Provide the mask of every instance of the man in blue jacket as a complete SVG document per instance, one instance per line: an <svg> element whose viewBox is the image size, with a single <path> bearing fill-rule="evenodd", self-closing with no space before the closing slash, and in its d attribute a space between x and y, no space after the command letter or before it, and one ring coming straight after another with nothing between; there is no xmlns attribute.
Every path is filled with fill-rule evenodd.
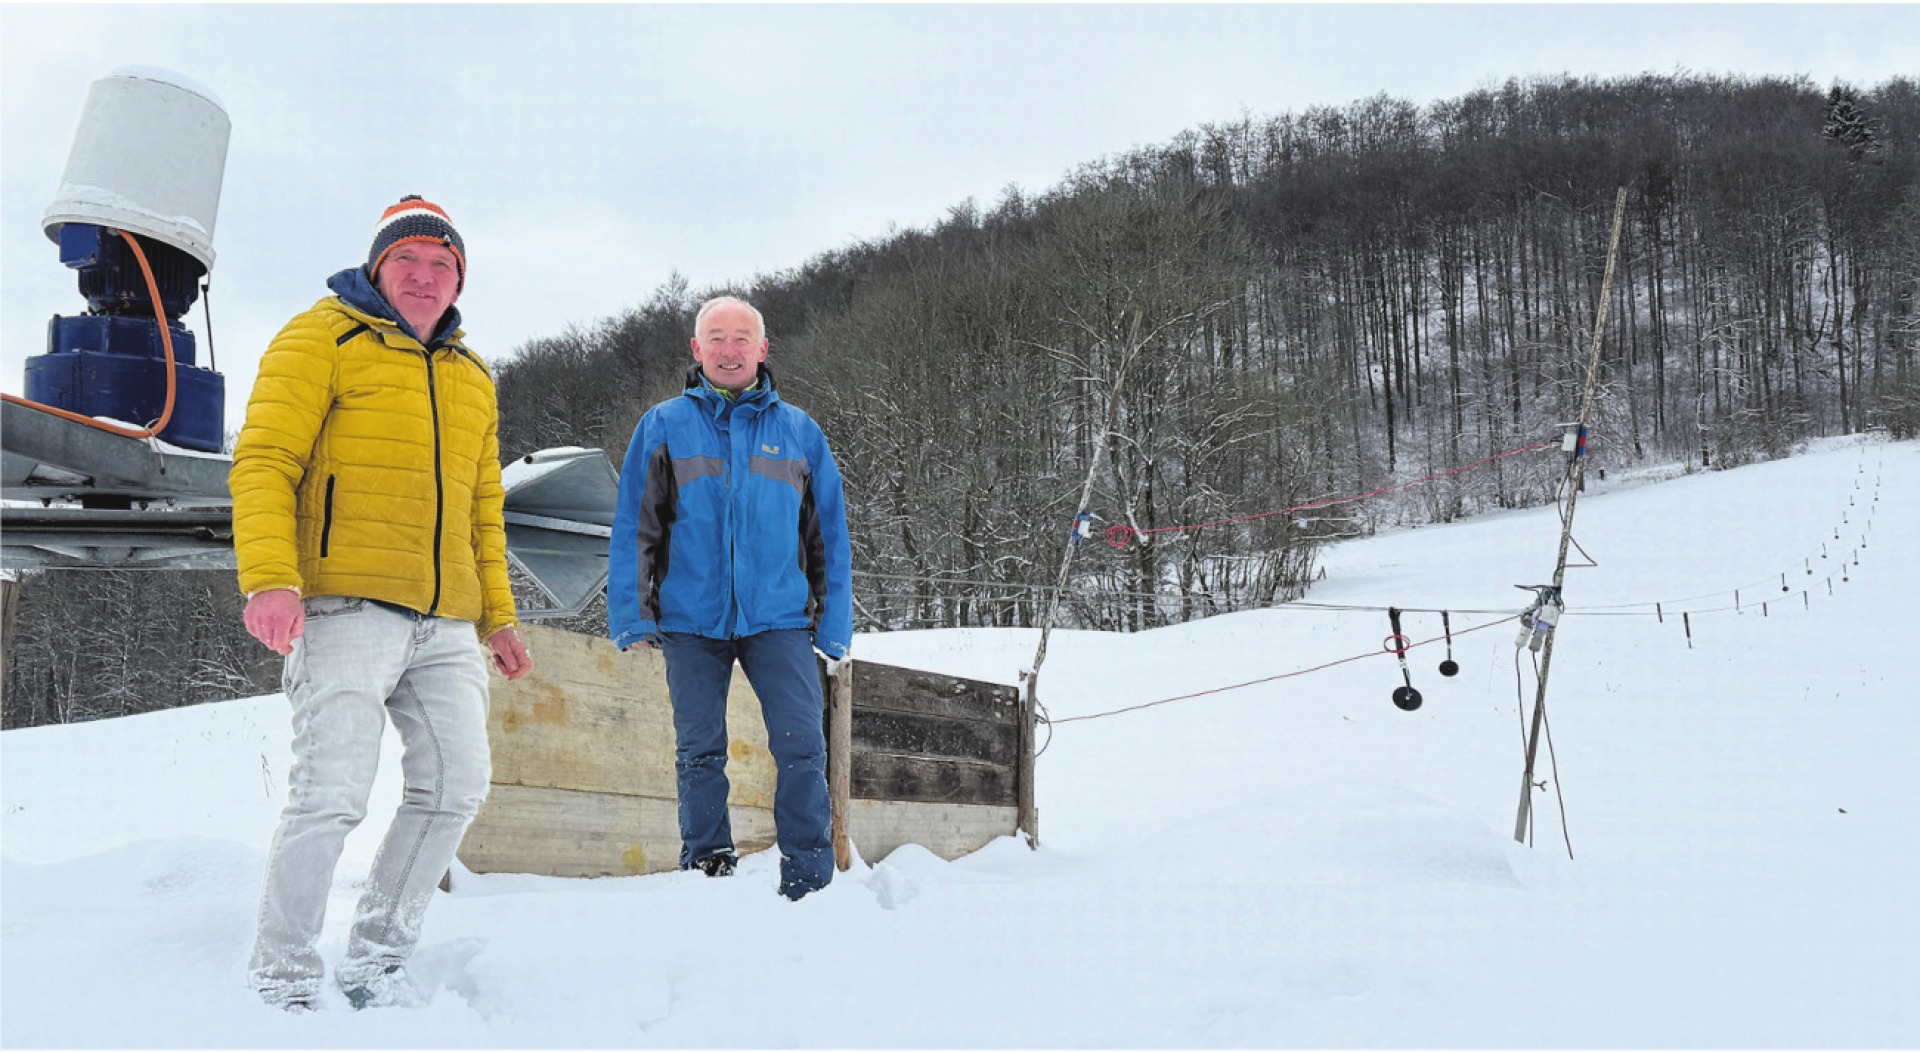
<svg viewBox="0 0 1920 1052"><path fill-rule="evenodd" d="M727 295L701 305L691 343L695 364L682 395L652 407L639 422L624 461L610 545L608 598L610 635L621 648L658 647L663 652L674 713L682 868L724 877L736 864L728 811L726 702L733 662L739 660L761 704L777 775L774 816L781 857L781 893L795 900L829 883L833 870L821 685L813 649L835 660L845 658L852 634L850 554L841 478L820 427L804 412L780 399L765 361L768 345L760 312L744 301Z"/></svg>

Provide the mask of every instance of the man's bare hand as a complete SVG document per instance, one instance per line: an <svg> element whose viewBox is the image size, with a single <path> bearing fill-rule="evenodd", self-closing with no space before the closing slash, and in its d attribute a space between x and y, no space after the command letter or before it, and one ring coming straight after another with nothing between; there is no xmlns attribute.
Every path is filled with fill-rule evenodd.
<svg viewBox="0 0 1920 1052"><path fill-rule="evenodd" d="M257 592L249 600L243 614L243 621L247 631L269 649L283 656L290 654L293 640L304 634L304 610L299 593L291 587Z"/></svg>
<svg viewBox="0 0 1920 1052"><path fill-rule="evenodd" d="M487 641L495 668L510 681L521 679L530 671L532 662L525 644L518 636L512 625L495 632Z"/></svg>

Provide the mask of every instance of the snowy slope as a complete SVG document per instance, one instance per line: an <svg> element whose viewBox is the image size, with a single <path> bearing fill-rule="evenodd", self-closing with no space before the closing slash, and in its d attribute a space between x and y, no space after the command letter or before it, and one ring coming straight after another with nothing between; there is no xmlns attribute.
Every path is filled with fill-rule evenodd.
<svg viewBox="0 0 1920 1052"><path fill-rule="evenodd" d="M1514 1046L1912 1047L1920 1043L1920 913L1909 885L1920 850L1920 708L1912 700L1904 613L1920 584L1920 445L1844 439L1792 460L1666 481L1612 479L1579 499L1575 535L1600 566L1572 571L1548 689L1553 751L1541 748L1535 847L1511 839L1523 763L1520 695L1532 709L1533 668L1517 671L1511 621L1528 597L1511 586L1548 580L1560 534L1554 509L1538 509L1342 544L1306 603L1128 636L1056 633L1040 687L1055 723L1039 768L1040 850L1007 839L952 864L908 847L795 905L776 897L773 861L755 855L727 882L683 874L589 881L468 873L433 907L415 974L434 994L426 1007L288 1017L260 1006L243 985L258 884L289 761L285 700L274 695L83 726L5 732L2 740L5 866L0 891L0 1042L8 1046L695 1047ZM860 656L1008 682L1032 659L1033 632L977 629L862 636ZM337 961L354 895L397 794L397 754L339 872L324 951ZM1387 700L1402 674L1380 647L1393 604L1416 642L1441 635L1438 608L1450 609L1459 677L1438 676L1444 641L1408 655L1425 707L1409 715ZM1097 718L1078 718L1263 678L1265 683ZM1368 653L1317 673L1277 676Z"/></svg>

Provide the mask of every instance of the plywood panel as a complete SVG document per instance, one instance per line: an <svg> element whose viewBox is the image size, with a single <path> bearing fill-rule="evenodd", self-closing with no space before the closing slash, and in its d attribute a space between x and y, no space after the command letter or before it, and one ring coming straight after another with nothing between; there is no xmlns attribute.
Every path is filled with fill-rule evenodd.
<svg viewBox="0 0 1920 1052"><path fill-rule="evenodd" d="M903 844L919 844L944 859L956 859L980 848L999 837L1016 833L1016 813L1014 807L913 803L856 799L851 803L849 819L851 839L863 859L870 863L878 862Z"/></svg>
<svg viewBox="0 0 1920 1052"><path fill-rule="evenodd" d="M674 799L676 792L672 714L661 654L651 650L621 651L608 639L523 623L518 627L534 660L533 670L518 683L492 674L489 726L494 784L561 789ZM728 706L730 805L771 808L776 767L766 748L766 735L757 700L743 673L735 666Z"/></svg>
<svg viewBox="0 0 1920 1052"><path fill-rule="evenodd" d="M677 869L680 846L676 800L503 785L496 785L467 833L457 856L473 872L518 872L577 877L622 876ZM765 849L775 842L771 811L759 808L732 808L730 815L738 848L743 854Z"/></svg>

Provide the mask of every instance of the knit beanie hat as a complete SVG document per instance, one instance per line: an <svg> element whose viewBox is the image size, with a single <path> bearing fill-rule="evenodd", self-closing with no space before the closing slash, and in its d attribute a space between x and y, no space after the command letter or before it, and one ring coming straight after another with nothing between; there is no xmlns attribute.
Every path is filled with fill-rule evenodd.
<svg viewBox="0 0 1920 1052"><path fill-rule="evenodd" d="M464 243L445 212L438 206L416 195L408 195L385 211L376 227L368 257L367 268L369 279L377 283L377 272L386 255L398 244L414 241L425 241L446 245L456 256L459 279L457 290L463 289L465 270Z"/></svg>

